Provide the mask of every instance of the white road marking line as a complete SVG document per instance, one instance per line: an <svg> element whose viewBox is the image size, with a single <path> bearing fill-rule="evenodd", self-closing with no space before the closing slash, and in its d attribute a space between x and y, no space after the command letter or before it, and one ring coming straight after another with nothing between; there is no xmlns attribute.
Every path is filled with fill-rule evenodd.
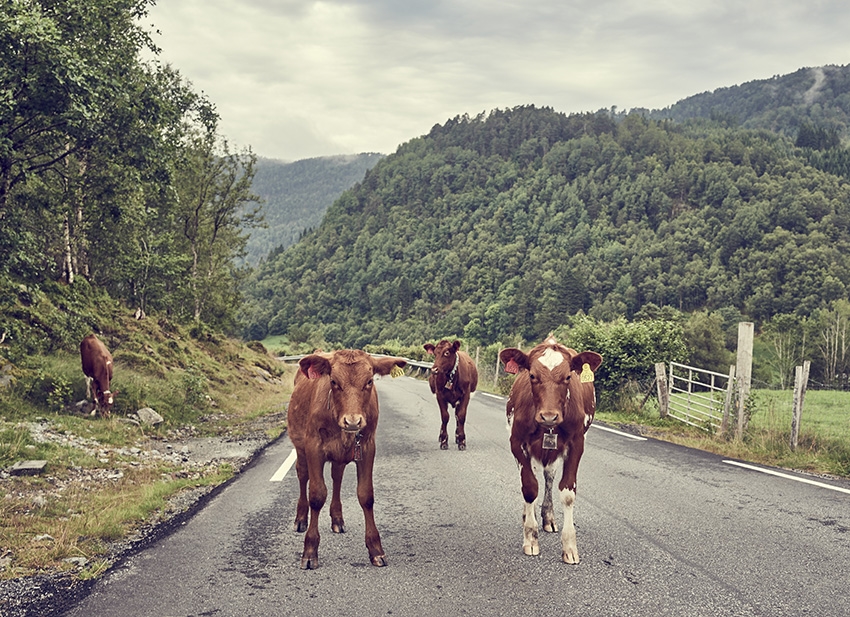
<svg viewBox="0 0 850 617"><path fill-rule="evenodd" d="M499 400L504 400L504 397L481 391L480 394L483 396L485 396Z"/></svg>
<svg viewBox="0 0 850 617"><path fill-rule="evenodd" d="M850 494L850 489L846 489L828 484L791 475L764 468L754 466L731 460L723 460L724 463L775 476L832 490L843 493Z"/></svg>
<svg viewBox="0 0 850 617"><path fill-rule="evenodd" d="M287 458L280 467L270 479L271 482L279 482L283 480L287 473L295 462L297 457L297 452L293 449L290 453Z"/></svg>
<svg viewBox="0 0 850 617"><path fill-rule="evenodd" d="M645 441L648 439L643 437L623 432L610 428L592 423L591 427L594 428L612 433L631 439L641 441Z"/></svg>

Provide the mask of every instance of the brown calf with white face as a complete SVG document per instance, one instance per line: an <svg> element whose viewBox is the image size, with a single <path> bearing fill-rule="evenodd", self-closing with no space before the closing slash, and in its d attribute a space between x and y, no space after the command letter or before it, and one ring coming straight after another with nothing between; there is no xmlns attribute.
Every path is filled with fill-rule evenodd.
<svg viewBox="0 0 850 617"><path fill-rule="evenodd" d="M510 440L511 450L520 468L523 497L525 501L523 520L523 549L526 555L539 555L538 526L535 511L538 494L537 472L543 467L545 484L541 515L546 531L556 532L551 492L557 463L562 462L562 473L558 488L564 511L562 538L562 561L576 565L579 561L573 517L578 466L584 450L584 435L592 422L595 410L594 372L603 360L598 353L590 351L579 353L562 345L551 336L526 354L517 348L504 349L499 355L508 372L517 373L507 404L507 414L511 433Z"/></svg>
<svg viewBox="0 0 850 617"><path fill-rule="evenodd" d="M329 353L315 353L300 359L300 370L296 375L288 413L288 433L297 453L296 468L300 486L300 495L296 509L295 528L298 532L306 531L301 569L315 569L318 565L318 550L319 540L318 517L327 497L327 489L323 475L325 463L330 460L332 468L333 493L330 508L332 531L339 534L345 532L340 493L345 466L353 460L357 470L357 496L365 517L365 540L372 565L383 566L387 563L374 518L373 467L376 449L375 436L379 413L377 392L374 383L374 375L387 375L396 367L405 367L405 359L391 357L375 358L360 350L340 350ZM308 505L310 510L309 527L307 521Z"/></svg>
<svg viewBox="0 0 850 617"><path fill-rule="evenodd" d="M477 388L478 376L477 369L473 360L468 354L460 350L460 341L451 342L443 339L435 345L428 343L423 348L435 358L429 377L430 390L435 394L440 411L442 423L439 438L441 449L448 449L447 425L449 420L448 405L452 405L455 411L456 421L456 442L459 450L466 449L465 422L471 394Z"/></svg>
<svg viewBox="0 0 850 617"><path fill-rule="evenodd" d="M87 391L86 398L92 397L95 403L95 409L100 411L101 415L105 417L109 417L111 407L114 402L114 396L117 392L113 393L110 389L110 384L113 374L113 359L106 347L94 334L89 334L81 341L80 348L82 369L86 378Z"/></svg>

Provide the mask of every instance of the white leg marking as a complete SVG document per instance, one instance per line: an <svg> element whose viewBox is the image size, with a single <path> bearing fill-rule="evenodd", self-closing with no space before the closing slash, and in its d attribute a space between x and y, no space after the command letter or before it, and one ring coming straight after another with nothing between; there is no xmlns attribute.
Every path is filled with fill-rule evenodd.
<svg viewBox="0 0 850 617"><path fill-rule="evenodd" d="M560 491L560 498L563 505L564 513L564 518L562 534L562 548L563 546L562 558L565 563L575 564L579 564L579 557L577 549L576 534L573 518L573 510L576 494L573 490L565 489Z"/></svg>
<svg viewBox="0 0 850 617"><path fill-rule="evenodd" d="M538 532L538 524L535 516L536 501L529 504L525 502L523 517L523 550L525 554L534 556L539 555Z"/></svg>

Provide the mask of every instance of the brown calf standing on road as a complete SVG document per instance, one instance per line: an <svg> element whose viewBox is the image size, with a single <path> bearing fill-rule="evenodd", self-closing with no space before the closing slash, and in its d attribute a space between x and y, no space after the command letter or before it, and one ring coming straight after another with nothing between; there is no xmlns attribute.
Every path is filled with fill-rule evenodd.
<svg viewBox="0 0 850 617"><path fill-rule="evenodd" d="M456 442L459 450L464 450L466 446L465 425L467 410L471 395L477 387L478 377L477 369L473 360L468 354L459 350L461 341L450 342L442 339L436 346L429 343L424 345L424 349L435 357L429 378L430 389L436 396L441 415L442 422L439 437L441 449L448 449L447 425L449 420L448 405L454 406L456 420Z"/></svg>
<svg viewBox="0 0 850 617"><path fill-rule="evenodd" d="M374 375L386 375L405 366L406 362L403 358L387 357L375 358L360 350L339 350L328 353L315 353L301 358L288 412L288 433L297 453L296 470L300 485L300 494L296 510L295 529L300 532L306 531L301 563L301 569L315 569L318 565L318 548L320 539L318 517L327 497L327 489L323 474L325 463L331 461L333 489L330 511L332 531L339 534L345 531L340 492L345 466L353 460L357 470L357 496L365 517L365 540L372 565L383 566L387 564L374 518L373 467L376 449L375 436L379 416L378 397L374 382ZM310 510L309 525L307 521L308 505Z"/></svg>
<svg viewBox="0 0 850 617"><path fill-rule="evenodd" d="M536 346L527 354L516 348L503 349L499 356L508 372L517 374L506 407L507 416L510 427L510 448L520 468L522 492L525 503L523 518L523 550L526 555L539 555L538 526L535 511L539 488L537 474L542 466L545 484L541 515L545 531L557 532L552 503L552 488L557 462L562 463L562 474L558 487L564 514L562 537L562 560L573 565L579 562L573 518L578 466L584 450L584 436L595 415L594 373L603 360L598 353L590 351L579 353L559 343L550 335L544 342Z"/></svg>

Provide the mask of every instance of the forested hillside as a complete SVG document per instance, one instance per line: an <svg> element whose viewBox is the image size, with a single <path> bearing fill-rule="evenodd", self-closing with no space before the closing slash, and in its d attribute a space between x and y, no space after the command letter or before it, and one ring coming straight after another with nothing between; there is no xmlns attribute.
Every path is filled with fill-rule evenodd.
<svg viewBox="0 0 850 617"><path fill-rule="evenodd" d="M269 258L250 283L246 333L253 339L276 333L322 336L327 340L355 346L388 339L419 341L448 333L487 343L514 336L535 340L582 310L599 319L631 317L650 304L685 311L725 311L763 322L783 313L803 318L846 298L850 277L850 188L842 178L810 165L814 151L796 147L791 139L765 130L745 130L703 120L680 124L631 114L618 121L607 112L573 115L527 106L472 117L460 116L405 144L370 171L362 183L344 194L329 210L321 225L296 245Z"/></svg>
<svg viewBox="0 0 850 617"><path fill-rule="evenodd" d="M341 194L363 178L367 170L374 166L384 155L373 153L312 158L288 163L272 159L258 158L252 186L253 192L261 199L265 226L251 230L246 247L246 261L254 266L273 249L293 245L306 229L318 226L326 210Z"/></svg>

